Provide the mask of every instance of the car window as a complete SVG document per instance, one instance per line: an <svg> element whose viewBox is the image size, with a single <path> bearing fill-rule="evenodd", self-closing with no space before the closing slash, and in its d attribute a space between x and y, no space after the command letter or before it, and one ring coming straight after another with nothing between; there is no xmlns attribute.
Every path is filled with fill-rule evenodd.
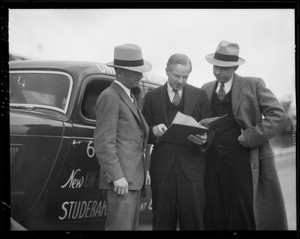
<svg viewBox="0 0 300 239"><path fill-rule="evenodd" d="M10 104L27 104L42 107L48 108L57 109L64 112L66 111L67 103L70 96L71 87L72 83L71 78L67 75L62 73L46 72L11 72L9 81L10 85Z"/></svg>
<svg viewBox="0 0 300 239"><path fill-rule="evenodd" d="M84 117L91 120L95 120L96 119L95 114L95 105L100 93L110 85L112 81L103 79L99 80L100 79L97 79L90 81L87 85L85 89L81 107L81 112Z"/></svg>
<svg viewBox="0 0 300 239"><path fill-rule="evenodd" d="M94 80L88 83L85 90L82 102L81 108L81 112L84 117L91 120L95 120L96 119L95 114L95 105L98 98L101 92L108 87L111 83L112 82L107 80L101 79L102 80L97 79L99 80ZM137 100L138 105L141 109L143 101L140 87L137 87L132 89L132 91L134 95Z"/></svg>

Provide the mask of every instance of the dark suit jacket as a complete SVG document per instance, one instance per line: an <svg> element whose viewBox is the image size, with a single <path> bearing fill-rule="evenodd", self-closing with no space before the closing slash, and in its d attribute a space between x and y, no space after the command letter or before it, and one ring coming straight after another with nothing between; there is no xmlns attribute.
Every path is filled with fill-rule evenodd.
<svg viewBox="0 0 300 239"><path fill-rule="evenodd" d="M145 164L143 155L147 142L149 129L147 124L141 113L137 109L134 104L121 86L113 82L110 87L109 87L101 93L97 101L95 109L96 115L96 127L94 133L94 142L95 152L100 165L100 188L105 189L113 189L113 185L112 182L123 177L125 177L129 185L129 190L140 190L145 182Z"/></svg>
<svg viewBox="0 0 300 239"><path fill-rule="evenodd" d="M167 178L174 163L177 156L179 160L183 171L187 178L194 180L203 179L203 177L205 166L205 162L202 151L200 146L196 145L189 146L162 142L158 143L152 131L153 126L160 124L165 124L168 128L172 122L168 122L166 111L166 100L168 96L167 89L167 84L162 86L147 93L145 99L143 110L143 114L149 126L150 130L148 143L154 144L153 150L151 156L150 172L151 176L151 180L163 180ZM184 114L192 116L195 120L200 121L201 119L211 117L211 112L207 94L202 90L187 84L184 89Z"/></svg>
<svg viewBox="0 0 300 239"><path fill-rule="evenodd" d="M257 230L287 230L287 221L285 208L281 189L274 160L274 154L269 142L269 139L278 134L284 127L287 121L287 117L285 112L278 100L270 90L265 85L264 81L260 78L248 77L242 77L236 74L233 79L232 90L232 107L234 117L243 130L245 138L249 145L250 149L250 158L252 170L253 184L253 193L255 221ZM212 81L203 85L202 88L207 94L210 101L214 92L216 81Z"/></svg>

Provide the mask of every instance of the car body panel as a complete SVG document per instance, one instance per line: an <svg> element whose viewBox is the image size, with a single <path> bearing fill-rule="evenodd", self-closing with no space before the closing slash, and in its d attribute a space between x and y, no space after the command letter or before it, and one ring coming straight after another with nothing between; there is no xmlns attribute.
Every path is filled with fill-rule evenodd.
<svg viewBox="0 0 300 239"><path fill-rule="evenodd" d="M48 85L47 76L55 83L56 77L66 76L70 79L69 90L64 91L70 93L65 101L67 107L49 107L41 96L46 95L50 100L49 92L45 94L32 93L37 104L28 104L28 96L26 102L21 104L17 101L10 105L10 155L11 161L10 165L11 187L11 213L14 220L28 230L103 230L106 218L106 191L99 189L99 172L100 167L94 152L93 139L93 133L96 122L93 116L87 116L85 111L86 95L94 93L99 94L116 78L114 69L100 63L65 61L18 61L10 63L10 74L21 88L22 92L31 85L36 86L31 81L39 75ZM146 185L147 196L141 200L140 224L151 224L152 216L152 203L150 186ZM139 106L142 107L144 97L146 92L160 85L142 79L138 88L134 90ZM43 88L31 89L32 92ZM51 94L56 94L53 88Z"/></svg>

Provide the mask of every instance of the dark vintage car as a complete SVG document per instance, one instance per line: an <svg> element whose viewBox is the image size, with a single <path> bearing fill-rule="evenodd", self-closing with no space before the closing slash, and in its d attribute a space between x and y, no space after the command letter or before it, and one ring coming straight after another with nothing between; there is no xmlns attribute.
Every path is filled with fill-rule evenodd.
<svg viewBox="0 0 300 239"><path fill-rule="evenodd" d="M9 63L10 74L10 162L11 216L14 221L28 230L103 230L106 217L106 193L98 188L99 178L99 165L95 155L93 144L93 133L95 125L94 105L98 96L115 78L115 70L103 64L87 62L59 61L13 61ZM142 199L141 206L140 223L142 227L149 225L152 219L152 205L150 188L147 184L147 197ZM138 88L134 89L134 93L141 108L146 92L161 85L142 78Z"/></svg>

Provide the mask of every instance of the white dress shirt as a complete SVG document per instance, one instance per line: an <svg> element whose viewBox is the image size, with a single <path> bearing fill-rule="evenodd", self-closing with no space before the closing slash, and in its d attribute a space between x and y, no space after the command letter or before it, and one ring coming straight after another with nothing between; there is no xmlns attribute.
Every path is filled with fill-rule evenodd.
<svg viewBox="0 0 300 239"><path fill-rule="evenodd" d="M121 86L125 91L127 95L128 95L132 102L134 102L134 99L132 98L130 92L131 94L131 90L125 86L120 82L117 80L114 81L114 82Z"/></svg>
<svg viewBox="0 0 300 239"><path fill-rule="evenodd" d="M233 78L230 79L230 80L225 83L224 84L224 90L226 94L229 92L232 86L233 80ZM218 92L220 88L221 83L219 82L218 81L218 85L215 92L218 93Z"/></svg>
<svg viewBox="0 0 300 239"><path fill-rule="evenodd" d="M171 102L172 102L175 95L175 93L173 89L170 85L168 81L167 83L167 89L169 98ZM181 88L179 91L178 89L178 92L180 96L181 97L182 97L183 91Z"/></svg>

